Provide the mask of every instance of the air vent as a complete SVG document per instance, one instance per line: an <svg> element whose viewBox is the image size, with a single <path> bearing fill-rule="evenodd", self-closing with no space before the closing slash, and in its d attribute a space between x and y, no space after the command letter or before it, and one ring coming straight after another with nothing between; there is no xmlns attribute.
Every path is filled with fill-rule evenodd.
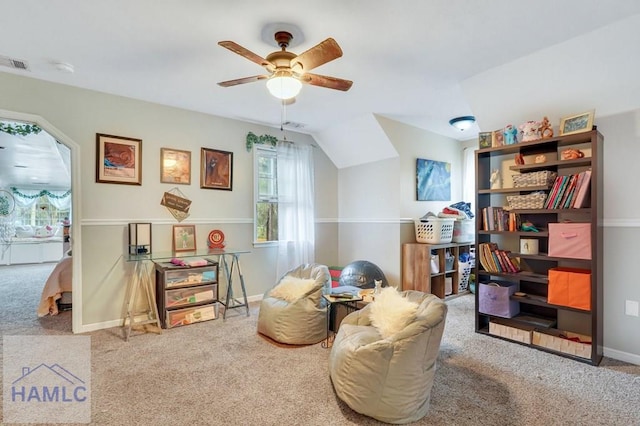
<svg viewBox="0 0 640 426"><path fill-rule="evenodd" d="M306 126L303 124L290 121L286 121L283 123L283 126L285 126L289 128L293 128L298 129L303 128Z"/></svg>
<svg viewBox="0 0 640 426"><path fill-rule="evenodd" d="M0 66L3 66L14 69L26 71L30 71L28 63L24 60L17 59L4 56L0 56Z"/></svg>

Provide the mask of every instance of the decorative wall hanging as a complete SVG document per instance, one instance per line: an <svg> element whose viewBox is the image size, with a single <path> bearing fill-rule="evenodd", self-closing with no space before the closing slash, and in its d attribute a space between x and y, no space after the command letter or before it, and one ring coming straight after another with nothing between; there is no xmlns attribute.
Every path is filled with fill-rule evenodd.
<svg viewBox="0 0 640 426"><path fill-rule="evenodd" d="M164 193L160 203L161 205L165 206L178 222L180 222L189 217L189 212L190 206L192 201L186 198L184 194L177 188L174 188L169 191Z"/></svg>
<svg viewBox="0 0 640 426"><path fill-rule="evenodd" d="M196 251L196 242L195 225L173 225L173 248L174 252L189 251Z"/></svg>
<svg viewBox="0 0 640 426"><path fill-rule="evenodd" d="M96 182L103 183L109 183L138 185L142 185L142 140L103 134L96 134Z"/></svg>
<svg viewBox="0 0 640 426"><path fill-rule="evenodd" d="M451 198L451 167L450 163L424 159L417 159L416 168L416 177L417 201L449 201Z"/></svg>
<svg viewBox="0 0 640 426"><path fill-rule="evenodd" d="M211 189L232 190L232 179L233 157L233 152L224 151L206 148L201 148L201 167L200 188Z"/></svg>
<svg viewBox="0 0 640 426"><path fill-rule="evenodd" d="M161 183L166 183L183 184L187 185L191 184L191 152L187 151L167 148L161 148L160 163L160 179Z"/></svg>

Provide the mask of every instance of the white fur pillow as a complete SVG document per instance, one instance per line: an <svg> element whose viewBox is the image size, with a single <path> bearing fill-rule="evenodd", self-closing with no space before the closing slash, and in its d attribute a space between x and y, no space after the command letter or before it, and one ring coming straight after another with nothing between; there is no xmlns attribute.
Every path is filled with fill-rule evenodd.
<svg viewBox="0 0 640 426"><path fill-rule="evenodd" d="M289 276L285 276L281 280L270 292L268 296L281 299L290 302L295 301L310 291L314 287L316 283L315 279L306 279Z"/></svg>
<svg viewBox="0 0 640 426"><path fill-rule="evenodd" d="M370 319L373 326L377 328L382 337L386 339L402 330L409 324L415 320L417 310L419 305L402 296L394 287L385 287L379 294L375 295L375 299L370 308Z"/></svg>

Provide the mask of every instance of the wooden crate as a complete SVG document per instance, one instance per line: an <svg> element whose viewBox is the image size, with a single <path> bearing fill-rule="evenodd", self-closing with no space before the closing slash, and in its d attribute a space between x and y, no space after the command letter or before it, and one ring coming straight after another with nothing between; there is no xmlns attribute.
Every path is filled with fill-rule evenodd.
<svg viewBox="0 0 640 426"><path fill-rule="evenodd" d="M548 330L548 332L542 333L538 331L533 331L532 342L533 344L564 353L588 359L591 359L591 343L582 343L585 342L591 342L591 338L592 337L571 332L561 332L552 330ZM572 338L578 338L580 342L568 340ZM559 337L562 335L568 338Z"/></svg>
<svg viewBox="0 0 640 426"><path fill-rule="evenodd" d="M527 344L531 344L532 338L533 327L529 328L525 327L518 328L499 320L492 319L489 324L489 333L495 335L511 340Z"/></svg>

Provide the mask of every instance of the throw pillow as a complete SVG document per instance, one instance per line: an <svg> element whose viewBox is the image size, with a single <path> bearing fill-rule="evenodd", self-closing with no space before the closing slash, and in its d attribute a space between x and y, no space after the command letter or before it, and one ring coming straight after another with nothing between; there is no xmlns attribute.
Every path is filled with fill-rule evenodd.
<svg viewBox="0 0 640 426"><path fill-rule="evenodd" d="M295 301L313 289L316 283L315 279L306 279L289 276L285 276L280 281L270 292L268 296L291 302Z"/></svg>
<svg viewBox="0 0 640 426"><path fill-rule="evenodd" d="M384 287L380 293L375 295L375 299L370 308L370 320L373 326L377 328L382 337L386 339L402 330L409 324L415 320L418 304L410 301L404 297L393 287Z"/></svg>

